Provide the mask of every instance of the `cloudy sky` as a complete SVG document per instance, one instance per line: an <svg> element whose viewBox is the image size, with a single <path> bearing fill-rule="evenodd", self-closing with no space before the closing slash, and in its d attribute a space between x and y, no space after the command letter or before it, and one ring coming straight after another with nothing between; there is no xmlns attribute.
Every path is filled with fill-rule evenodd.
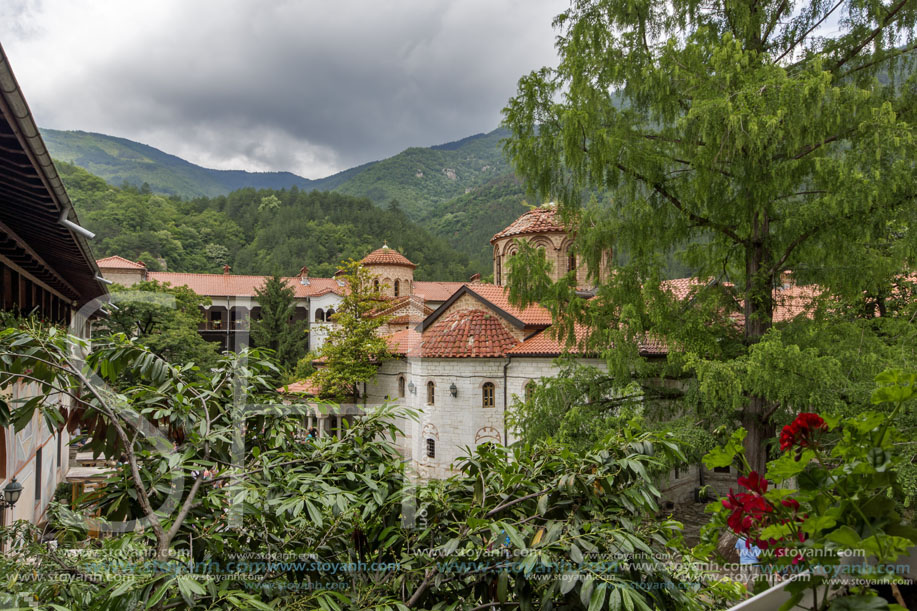
<svg viewBox="0 0 917 611"><path fill-rule="evenodd" d="M567 0L130 0L1 0L0 5L0 39L40 127L101 132L143 142L205 166L224 169L287 170L315 179L365 162L391 156L408 147L438 144L494 129L520 75L554 61L552 17L568 6Z"/></svg>

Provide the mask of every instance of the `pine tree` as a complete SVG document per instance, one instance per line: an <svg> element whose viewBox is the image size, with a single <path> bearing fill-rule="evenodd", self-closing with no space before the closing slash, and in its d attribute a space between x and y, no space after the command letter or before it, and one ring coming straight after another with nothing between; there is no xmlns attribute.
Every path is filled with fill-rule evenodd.
<svg viewBox="0 0 917 611"><path fill-rule="evenodd" d="M307 346L306 321L294 321L295 310L294 291L280 276L275 274L264 283L256 292L261 311L260 318L251 322L251 335L253 346L275 350L277 362L287 369L295 367L298 360L305 354Z"/></svg>

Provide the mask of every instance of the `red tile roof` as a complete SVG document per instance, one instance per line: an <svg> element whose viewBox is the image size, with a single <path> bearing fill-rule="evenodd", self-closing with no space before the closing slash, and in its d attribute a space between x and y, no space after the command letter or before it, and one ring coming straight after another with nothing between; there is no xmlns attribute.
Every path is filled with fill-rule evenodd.
<svg viewBox="0 0 917 611"><path fill-rule="evenodd" d="M170 284L174 287L186 286L199 295L214 297L232 296L237 297L253 297L271 276L257 276L226 274L206 274L163 272L147 272L148 279ZM339 285L335 278L308 278L309 284L303 285L299 277L283 278L294 291L295 298L317 297L331 292L342 296L347 288Z"/></svg>
<svg viewBox="0 0 917 611"><path fill-rule="evenodd" d="M442 302L447 300L466 283L460 282L414 281L413 294L427 301Z"/></svg>
<svg viewBox="0 0 917 611"><path fill-rule="evenodd" d="M392 334L385 337L390 351L394 354L409 356L420 356L420 348L422 337L420 333L414 329L410 328Z"/></svg>
<svg viewBox="0 0 917 611"><path fill-rule="evenodd" d="M95 262L100 269L146 269L145 265L138 262L134 262L122 257L116 255L100 259Z"/></svg>
<svg viewBox="0 0 917 611"><path fill-rule="evenodd" d="M492 237L491 243L498 239L512 236L532 234L559 232L564 233L568 231L561 225L560 220L556 215L556 207L551 204L526 212L507 227Z"/></svg>
<svg viewBox="0 0 917 611"><path fill-rule="evenodd" d="M485 300L521 321L525 326L542 327L549 326L552 322L551 315L548 310L539 305L530 305L524 308L519 308L509 303L508 288L490 284L468 284L467 288Z"/></svg>
<svg viewBox="0 0 917 611"><path fill-rule="evenodd" d="M308 378L307 379L286 385L275 390L279 393L286 394L304 394L313 396L317 396L320 392L319 387L315 385L312 379Z"/></svg>
<svg viewBox="0 0 917 611"><path fill-rule="evenodd" d="M509 356L548 356L552 357L567 353L580 355L595 354L595 351L587 348L586 343L591 333L589 328L575 323L574 328L575 339L573 345L567 347L565 343L554 337L551 328L546 329L537 333L506 352ZM667 354L668 350L664 342L655 338L649 338L639 343L640 353L644 356L661 356Z"/></svg>
<svg viewBox="0 0 917 611"><path fill-rule="evenodd" d="M509 333L497 317L482 310L461 310L439 320L423 333L421 351L423 357L434 358L467 358L502 357L508 350L519 342Z"/></svg>
<svg viewBox="0 0 917 611"><path fill-rule="evenodd" d="M416 265L399 252L385 245L382 247L372 252L360 261L365 265L389 265L404 266L416 269Z"/></svg>

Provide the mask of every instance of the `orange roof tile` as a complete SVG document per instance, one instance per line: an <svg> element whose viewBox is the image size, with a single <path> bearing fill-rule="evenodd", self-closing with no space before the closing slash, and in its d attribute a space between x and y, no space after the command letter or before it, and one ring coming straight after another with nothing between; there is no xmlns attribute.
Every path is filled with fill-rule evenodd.
<svg viewBox="0 0 917 611"><path fill-rule="evenodd" d="M427 301L442 302L447 300L466 283L460 282L414 281L413 294Z"/></svg>
<svg viewBox="0 0 917 611"><path fill-rule="evenodd" d="M462 310L454 313L438 321L422 334L421 354L424 358L472 358L501 357L518 342L506 329L497 317L482 310Z"/></svg>
<svg viewBox="0 0 917 611"><path fill-rule="evenodd" d="M409 267L413 269L417 266L396 250L390 248L386 245L372 252L362 259L361 263L365 265L396 265Z"/></svg>
<svg viewBox="0 0 917 611"><path fill-rule="evenodd" d="M549 326L552 322L551 313L541 305L530 305L521 309L509 303L508 288L490 284L470 284L466 287L486 301L521 321L526 326Z"/></svg>
<svg viewBox="0 0 917 611"><path fill-rule="evenodd" d="M237 297L255 297L257 292L271 276L257 276L226 274L208 274L161 272L148 272L148 279L170 284L172 287L186 286L199 295L214 297L232 296ZM309 285L303 285L299 277L283 279L293 289L296 298L316 297L331 292L342 296L346 290L334 278L308 278Z"/></svg>
<svg viewBox="0 0 917 611"><path fill-rule="evenodd" d="M100 269L146 269L145 265L139 262L134 262L122 257L116 255L100 259L95 262Z"/></svg>
<svg viewBox="0 0 917 611"><path fill-rule="evenodd" d="M313 396L317 396L320 392L320 388L316 386L311 378L307 378L306 380L299 381L294 383L288 384L276 389L278 393L287 394L304 394Z"/></svg>
<svg viewBox="0 0 917 611"><path fill-rule="evenodd" d="M547 205L529 211L523 214L507 227L492 237L491 243L498 239L518 235L557 232L566 232L567 230L561 225L560 220L556 215L557 211L555 205Z"/></svg>
<svg viewBox="0 0 917 611"><path fill-rule="evenodd" d="M410 356L420 356L421 334L414 329L410 328L392 334L385 337L389 350L394 354Z"/></svg>
<svg viewBox="0 0 917 611"><path fill-rule="evenodd" d="M519 356L558 356L565 353L582 355L595 354L595 351L587 348L586 343L591 332L589 328L575 323L574 327L575 343L568 347L563 342L552 336L551 327L537 333L506 352L508 355ZM667 354L668 349L665 343L657 338L648 338L640 342L639 351L644 356L661 356Z"/></svg>

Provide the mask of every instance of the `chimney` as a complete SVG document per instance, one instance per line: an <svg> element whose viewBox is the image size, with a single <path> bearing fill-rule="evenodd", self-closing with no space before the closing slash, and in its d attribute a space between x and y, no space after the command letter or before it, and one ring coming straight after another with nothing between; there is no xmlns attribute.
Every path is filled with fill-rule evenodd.
<svg viewBox="0 0 917 611"><path fill-rule="evenodd" d="M299 273L300 284L304 285L308 285L310 284L308 276L308 267L304 265L300 270Z"/></svg>
<svg viewBox="0 0 917 611"><path fill-rule="evenodd" d="M481 278L481 274L479 273L475 273L469 278L469 282L474 283L480 283Z"/></svg>
<svg viewBox="0 0 917 611"><path fill-rule="evenodd" d="M225 275L229 275L230 273L231 267L227 264L223 266L223 274Z"/></svg>

